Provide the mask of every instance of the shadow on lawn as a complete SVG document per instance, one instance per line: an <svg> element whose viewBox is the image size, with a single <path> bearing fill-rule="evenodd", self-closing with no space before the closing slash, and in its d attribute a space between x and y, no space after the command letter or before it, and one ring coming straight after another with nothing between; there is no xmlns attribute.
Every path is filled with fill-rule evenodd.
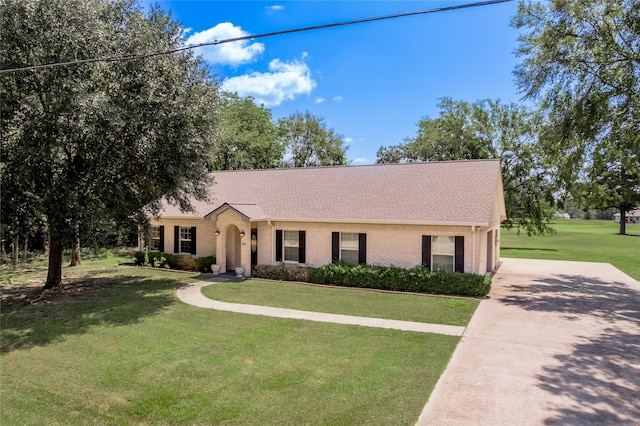
<svg viewBox="0 0 640 426"><path fill-rule="evenodd" d="M634 423L640 419L640 293L621 282L607 282L592 278L572 275L558 275L548 278L536 280L527 285L515 285L511 287L520 290L520 294L503 298L501 302L532 311L563 313L568 321L579 320L580 316L587 315L598 318L598 325L585 329L580 341L563 353L554 356L554 362L544 367L538 378L540 388L561 398L560 401L568 401L549 413L550 417L545 420L545 424L625 424Z"/></svg>
<svg viewBox="0 0 640 426"><path fill-rule="evenodd" d="M176 300L174 290L184 283L170 278L120 275L107 277L99 277L100 272L89 271L81 276L63 282L58 288L41 293L41 287L20 287L6 288L2 289L1 332L0 352L5 353L18 349L47 344L66 335L83 333L92 326L103 325L117 326L135 323L146 317L157 313Z"/></svg>

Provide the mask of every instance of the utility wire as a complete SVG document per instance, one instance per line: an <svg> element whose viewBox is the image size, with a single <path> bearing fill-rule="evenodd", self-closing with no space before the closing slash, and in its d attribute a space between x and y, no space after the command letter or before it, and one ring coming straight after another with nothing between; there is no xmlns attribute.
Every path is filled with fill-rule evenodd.
<svg viewBox="0 0 640 426"><path fill-rule="evenodd" d="M27 71L32 71L49 68L77 65L100 62L116 62L153 57L170 54L206 46L212 46L239 41L268 37L279 35L295 33L350 25L392 19L410 16L485 6L513 1L514 0L489 0L480 2L415 11L370 18L367 18L313 26L299 28L245 36L185 46L170 50L139 54L134 54L123 56L111 57L111 56L38 65L18 68L4 69L0 69L0 74Z"/></svg>

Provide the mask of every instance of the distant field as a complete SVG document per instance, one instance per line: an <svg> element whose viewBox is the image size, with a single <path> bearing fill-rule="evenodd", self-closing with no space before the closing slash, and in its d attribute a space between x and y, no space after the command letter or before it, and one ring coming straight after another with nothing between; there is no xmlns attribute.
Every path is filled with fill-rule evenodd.
<svg viewBox="0 0 640 426"><path fill-rule="evenodd" d="M515 231L502 231L501 244L501 256L505 257L602 262L610 263L637 280L640 280L640 224L627 224L627 236L616 235L620 226L613 221L595 220L561 220L552 225L558 233L541 237L517 236Z"/></svg>

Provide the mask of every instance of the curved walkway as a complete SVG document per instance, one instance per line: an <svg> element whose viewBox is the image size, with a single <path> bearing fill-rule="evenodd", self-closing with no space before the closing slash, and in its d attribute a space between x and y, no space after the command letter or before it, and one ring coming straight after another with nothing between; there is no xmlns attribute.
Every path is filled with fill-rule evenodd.
<svg viewBox="0 0 640 426"><path fill-rule="evenodd" d="M253 305L223 302L210 299L204 296L201 292L202 287L214 284L221 281L218 278L210 281L201 281L178 288L177 297L184 302L198 307L246 314L324 322L401 330L408 331L442 334L456 336L462 336L466 327L394 320L333 314Z"/></svg>

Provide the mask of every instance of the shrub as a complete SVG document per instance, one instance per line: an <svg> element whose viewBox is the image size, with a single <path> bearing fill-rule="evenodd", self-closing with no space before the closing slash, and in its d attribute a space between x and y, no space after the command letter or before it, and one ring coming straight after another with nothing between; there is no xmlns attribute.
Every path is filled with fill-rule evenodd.
<svg viewBox="0 0 640 426"><path fill-rule="evenodd" d="M181 270L205 272L211 272L211 264L215 263L215 257L209 256L198 258L193 258L186 256L181 256L169 253L153 252L134 252L135 264L138 266L148 266Z"/></svg>
<svg viewBox="0 0 640 426"><path fill-rule="evenodd" d="M448 295L471 296L476 297L488 294L491 282L490 278L480 275L465 273L438 271L430 271L421 267L410 269L383 266L351 265L338 262L309 270L308 278L309 282L320 284L329 284L363 288L370 288L374 289Z"/></svg>
<svg viewBox="0 0 640 426"><path fill-rule="evenodd" d="M273 280L307 282L308 280L309 268L299 267L296 266L288 267L284 264L278 265L258 265L254 268L253 277Z"/></svg>
<svg viewBox="0 0 640 426"><path fill-rule="evenodd" d="M206 273L211 272L211 265L215 263L216 261L215 257L213 256L205 256L203 257L197 258L195 259L196 265L196 270L199 272Z"/></svg>

